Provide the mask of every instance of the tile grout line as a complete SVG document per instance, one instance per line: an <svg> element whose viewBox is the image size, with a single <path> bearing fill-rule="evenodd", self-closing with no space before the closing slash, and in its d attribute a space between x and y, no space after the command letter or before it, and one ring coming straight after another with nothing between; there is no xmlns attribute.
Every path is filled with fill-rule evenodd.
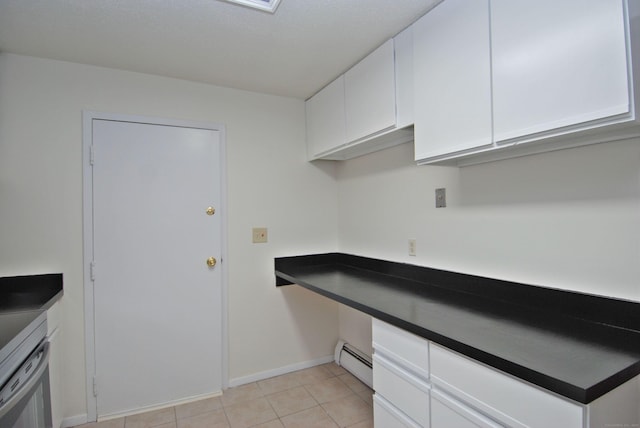
<svg viewBox="0 0 640 428"><path fill-rule="evenodd" d="M267 402L271 408L273 412L276 416L276 418L284 427L284 425L280 419L280 417L277 412L275 408L273 406L271 402L267 397L267 395L263 395L263 397ZM258 383L258 388L261 389L259 384ZM270 421L267 421L264 423L268 422ZM265 391L260 390L263 392Z"/></svg>
<svg viewBox="0 0 640 428"><path fill-rule="evenodd" d="M268 403L270 408L276 417L267 421L252 425L254 427L263 423L275 422L276 420L284 427L283 417L287 417L294 414L303 412L309 409L304 409L285 415L281 417L276 410L273 403L268 397L302 387L302 389L311 399L311 403L315 404L309 408L319 407L323 412L336 426L340 426L337 420L326 410L325 406L330 400L324 403L320 403L310 390L313 386L323 382L338 378L338 384L342 385L350 392L349 396L355 395L357 401L363 404L367 407L371 408L369 401L364 395L372 390L367 384L362 384L362 388L354 383L352 377L361 384L362 382L347 371L343 370L339 371L334 368L330 368L328 364L317 366L321 369L319 373L311 373L305 378L309 381L298 380L292 385L286 383L284 389L274 391L267 393L268 387L260 385L259 381L253 382L258 393L257 397L247 399L233 404L225 405L220 396L220 408L223 412L226 424L231 428L233 428L228 413L228 407L264 398ZM177 415L177 406L172 406L174 425L178 428L179 421ZM124 418L124 428L128 427L128 421ZM367 419L353 423L357 424ZM279 376L286 376L286 374ZM277 385L277 383L271 385Z"/></svg>

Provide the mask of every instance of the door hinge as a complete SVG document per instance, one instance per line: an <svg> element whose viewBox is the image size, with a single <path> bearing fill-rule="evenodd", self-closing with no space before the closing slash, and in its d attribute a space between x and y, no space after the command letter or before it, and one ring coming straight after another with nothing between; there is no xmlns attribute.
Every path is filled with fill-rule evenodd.
<svg viewBox="0 0 640 428"><path fill-rule="evenodd" d="M90 279L91 281L95 281L95 261L91 261L93 262L90 262Z"/></svg>
<svg viewBox="0 0 640 428"><path fill-rule="evenodd" d="M94 397L97 397L98 393L97 384L97 379L95 375L93 378L93 393Z"/></svg>
<svg viewBox="0 0 640 428"><path fill-rule="evenodd" d="M91 145L90 148L90 155L89 162L90 160L90 165L94 165L95 157L95 152L94 145Z"/></svg>

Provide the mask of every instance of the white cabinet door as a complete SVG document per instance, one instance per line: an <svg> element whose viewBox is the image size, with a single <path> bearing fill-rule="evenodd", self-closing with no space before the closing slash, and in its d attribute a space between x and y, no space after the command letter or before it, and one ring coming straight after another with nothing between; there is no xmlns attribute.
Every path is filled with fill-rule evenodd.
<svg viewBox="0 0 640 428"><path fill-rule="evenodd" d="M344 91L344 75L342 75L319 92L307 101L305 106L306 110L307 145L309 159L315 159L320 154L340 146L346 143Z"/></svg>
<svg viewBox="0 0 640 428"><path fill-rule="evenodd" d="M55 302L47 311L47 322L48 330L47 334L50 347L49 372L49 381L53 428L58 428L61 426L63 417L63 404L62 400L63 396L62 387L62 363L63 361L61 337L59 323L60 325L60 302Z"/></svg>
<svg viewBox="0 0 640 428"><path fill-rule="evenodd" d="M413 29L411 26L406 29L394 37L395 62L396 108L396 128L403 128L414 124L414 92L413 81L414 77L413 52Z"/></svg>
<svg viewBox="0 0 640 428"><path fill-rule="evenodd" d="M430 387L428 383L402 368L391 360L389 360L380 355L374 353L373 360L373 383L374 389L378 395L382 396L405 414L422 426L429 426L429 393Z"/></svg>
<svg viewBox="0 0 640 428"><path fill-rule="evenodd" d="M377 394L374 394L373 399L374 421L374 427L377 428L423 428L422 427L386 400Z"/></svg>
<svg viewBox="0 0 640 428"><path fill-rule="evenodd" d="M431 400L431 428L475 428L479 427L486 428L500 428L501 425L482 415L445 394L436 391L432 391Z"/></svg>
<svg viewBox="0 0 640 428"><path fill-rule="evenodd" d="M425 339L400 328L394 326L378 319L372 317L372 340L375 353L393 361L427 381L429 377L429 342Z"/></svg>
<svg viewBox="0 0 640 428"><path fill-rule="evenodd" d="M414 51L414 84L415 153L416 161L492 145L491 112L491 78L488 0L446 0L415 23L413 27Z"/></svg>
<svg viewBox="0 0 640 428"><path fill-rule="evenodd" d="M396 122L394 48L393 40L389 40L345 73L345 95L346 133L347 141L354 141L394 126Z"/></svg>
<svg viewBox="0 0 640 428"><path fill-rule="evenodd" d="M428 427L430 418L429 411L429 344L427 340L377 319L372 318L372 338L374 351L373 360L373 383L376 396L385 404L390 405L391 413L380 410L374 414L374 418L376 427L386 427L385 422L391 415L396 415L395 419L405 421L403 426L414 426L406 424L406 419L418 426ZM393 425L389 422L389 426L401 426Z"/></svg>
<svg viewBox="0 0 640 428"><path fill-rule="evenodd" d="M561 128L628 113L630 108L625 33L624 6L622 0L541 0L533 2L506 0L491 0L491 27L493 83L494 139L498 143L537 133L553 132Z"/></svg>
<svg viewBox="0 0 640 428"><path fill-rule="evenodd" d="M507 426L520 428L531 427L545 427L556 426L566 428L582 428L584 407L576 402L565 399L492 368L435 344L430 342L430 356L431 382L435 390L444 391L469 404L483 413Z"/></svg>

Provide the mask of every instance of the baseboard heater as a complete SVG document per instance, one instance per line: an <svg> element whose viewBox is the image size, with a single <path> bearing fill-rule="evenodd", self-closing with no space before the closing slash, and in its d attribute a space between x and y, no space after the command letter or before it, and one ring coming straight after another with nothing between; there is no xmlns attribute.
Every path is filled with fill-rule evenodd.
<svg viewBox="0 0 640 428"><path fill-rule="evenodd" d="M335 362L371 388L373 388L372 365L371 359L365 354L351 345L339 339L335 349Z"/></svg>

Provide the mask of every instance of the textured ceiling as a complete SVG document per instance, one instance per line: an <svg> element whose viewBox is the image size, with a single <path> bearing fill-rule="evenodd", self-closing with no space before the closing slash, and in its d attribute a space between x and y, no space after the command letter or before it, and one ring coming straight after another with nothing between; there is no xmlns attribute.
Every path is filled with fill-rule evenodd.
<svg viewBox="0 0 640 428"><path fill-rule="evenodd" d="M224 86L305 99L313 94L384 41L396 34L432 7L436 0L282 0L275 14L259 11L217 0L0 0L0 51L161 75Z"/></svg>

